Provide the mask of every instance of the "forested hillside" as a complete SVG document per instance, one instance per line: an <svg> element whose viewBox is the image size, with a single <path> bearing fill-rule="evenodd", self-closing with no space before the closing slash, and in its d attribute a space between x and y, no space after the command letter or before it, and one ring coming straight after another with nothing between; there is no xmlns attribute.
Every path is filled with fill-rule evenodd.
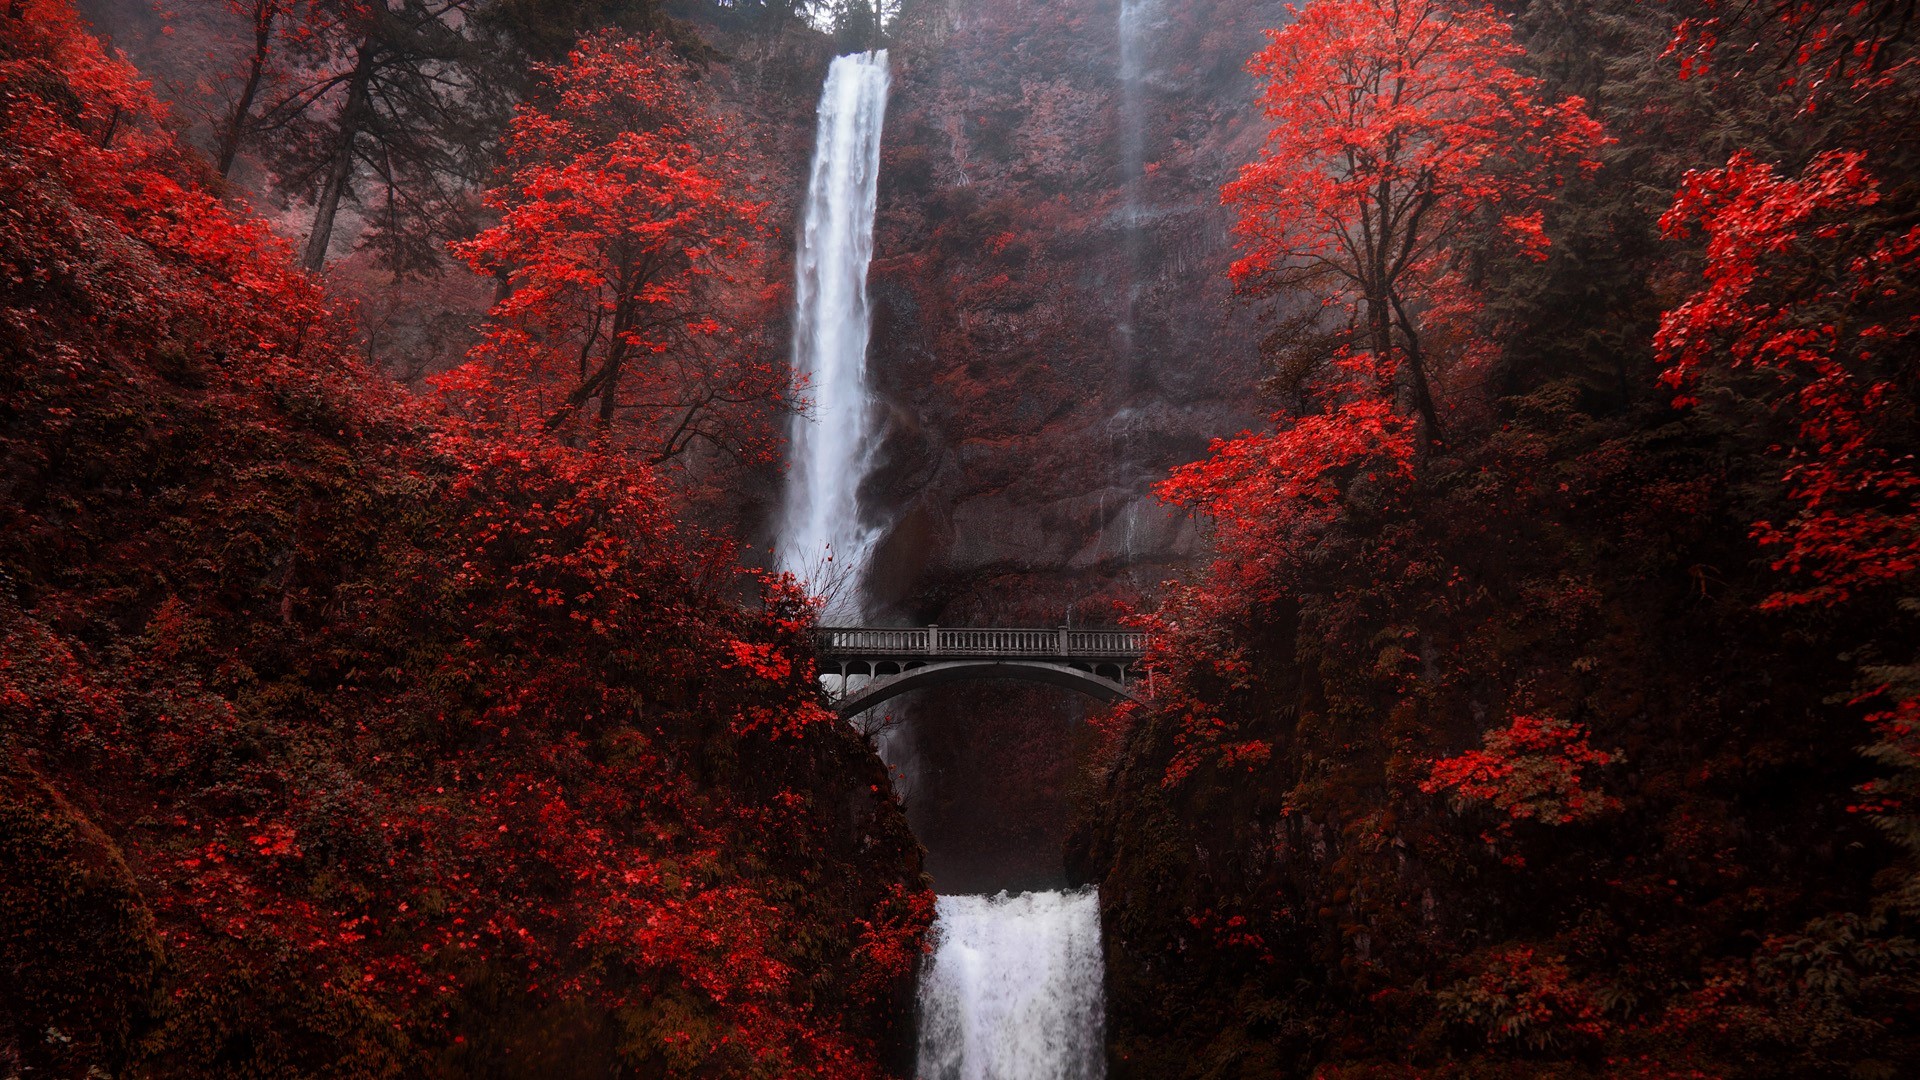
<svg viewBox="0 0 1920 1080"><path fill-rule="evenodd" d="M1222 195L1239 213L1239 291L1267 311L1272 426L1223 442L1160 489L1210 522L1215 559L1153 611L1162 697L1109 722L1095 806L1079 831L1079 871L1103 882L1113 1076L1901 1076L1916 1062L1914 645L1916 252L1920 250L1912 11L1902 4L1515 3L1500 11L1429 1L1319 0L1253 58L1271 137Z"/></svg>
<svg viewBox="0 0 1920 1080"><path fill-rule="evenodd" d="M169 116L126 64L105 55L62 0L32 0L0 20L0 772L0 1075L218 1077L877 1075L900 1043L918 944L930 914L917 852L876 759L813 693L806 602L790 585L741 570L732 544L676 523L684 496L642 457L612 448L626 430L561 439L470 403L414 401L354 355L351 319L168 129ZM468 384L493 386L530 368L484 357ZM533 281L516 297L578 297Z"/></svg>

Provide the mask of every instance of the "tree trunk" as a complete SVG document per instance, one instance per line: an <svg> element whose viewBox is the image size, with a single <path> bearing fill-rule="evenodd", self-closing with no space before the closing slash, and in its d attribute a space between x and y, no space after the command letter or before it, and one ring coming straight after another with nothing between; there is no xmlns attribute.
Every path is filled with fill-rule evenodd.
<svg viewBox="0 0 1920 1080"><path fill-rule="evenodd" d="M1410 383L1414 396L1414 405L1426 428L1422 434L1424 443L1439 443L1441 435L1437 412L1424 364L1424 358L1414 326L1397 293L1390 293L1392 305L1406 343L1405 350Z"/></svg>
<svg viewBox="0 0 1920 1080"><path fill-rule="evenodd" d="M616 404L616 392L619 382L625 351L624 347L610 351L608 362L607 375L600 388L600 401L597 419L598 426L603 430L610 427L614 416Z"/></svg>
<svg viewBox="0 0 1920 1080"><path fill-rule="evenodd" d="M1392 239L1388 227L1392 195L1390 182L1382 176L1373 196L1371 210L1375 216L1366 231L1368 240L1361 282L1364 292L1372 350L1379 365L1390 365L1393 359L1392 334L1392 312L1389 305L1392 283L1388 270L1389 253Z"/></svg>
<svg viewBox="0 0 1920 1080"><path fill-rule="evenodd" d="M594 374L585 380L569 394L562 406L550 414L544 425L548 431L556 429L590 400L599 395L598 423L603 427L611 423L614 411L614 395L617 388L626 351L626 344L622 331L617 331L610 339L606 357ZM616 319L616 327L625 326L624 319Z"/></svg>
<svg viewBox="0 0 1920 1080"><path fill-rule="evenodd" d="M304 253L303 266L316 273L324 266L339 204L351 179L357 136L366 111L370 80L374 65L375 45L370 34L359 46L347 98L341 109L333 158L315 204L314 224Z"/></svg>
<svg viewBox="0 0 1920 1080"><path fill-rule="evenodd" d="M262 79L271 44L272 26L276 15L275 0L255 0L253 15L255 44L243 90L229 114L217 148L216 161L217 172L223 178L228 178L250 117L251 108Z"/></svg>
<svg viewBox="0 0 1920 1080"><path fill-rule="evenodd" d="M603 432L612 426L616 406L616 395L629 345L627 336L635 318L630 300L621 303L617 306L609 333L609 344L598 388L599 402L596 423ZM575 407L584 404L587 399L582 395Z"/></svg>
<svg viewBox="0 0 1920 1080"><path fill-rule="evenodd" d="M1377 216L1370 232L1363 285L1373 351L1381 364L1394 363L1393 329L1397 319L1406 342L1402 358L1407 385L1418 420L1417 441L1423 446L1437 440L1439 431L1437 414L1413 327L1397 295L1396 284L1414 246L1426 204L1420 204L1396 230L1389 227L1393 220L1393 191L1389 180L1383 175L1374 193L1372 209ZM1397 155L1397 139L1389 142L1388 156Z"/></svg>
<svg viewBox="0 0 1920 1080"><path fill-rule="evenodd" d="M1392 335L1392 317L1389 305L1384 297L1376 298L1370 295L1366 299L1371 348L1380 364L1391 364L1393 354Z"/></svg>

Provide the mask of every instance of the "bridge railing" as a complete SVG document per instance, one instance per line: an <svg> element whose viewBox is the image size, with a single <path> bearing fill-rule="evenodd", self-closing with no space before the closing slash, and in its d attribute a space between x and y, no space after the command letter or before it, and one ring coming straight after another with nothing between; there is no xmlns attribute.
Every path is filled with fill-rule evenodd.
<svg viewBox="0 0 1920 1080"><path fill-rule="evenodd" d="M818 646L822 652L856 654L902 654L925 652L926 632L917 628L903 629L881 628L820 628Z"/></svg>
<svg viewBox="0 0 1920 1080"><path fill-rule="evenodd" d="M1141 655L1147 642L1145 632L1127 630L1056 628L950 628L933 626L918 628L830 627L819 629L818 648L826 655L1101 657L1134 659Z"/></svg>

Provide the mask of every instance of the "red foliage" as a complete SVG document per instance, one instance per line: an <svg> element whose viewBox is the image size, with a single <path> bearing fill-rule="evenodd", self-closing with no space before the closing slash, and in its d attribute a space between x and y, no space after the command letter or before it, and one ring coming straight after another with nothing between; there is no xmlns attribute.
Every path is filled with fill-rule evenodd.
<svg viewBox="0 0 1920 1080"><path fill-rule="evenodd" d="M774 434L756 407L784 407L789 385L784 367L747 354L731 329L743 286L736 275L754 265L762 205L753 200L725 129L705 112L686 66L660 42L631 40L609 32L583 40L564 66L543 69L550 83L543 103L521 106L505 142L504 184L487 195L501 222L453 250L477 271L501 279L505 295L491 311L488 332L469 364L440 379L440 386L462 410L508 428L569 427L591 403L593 424L660 463L701 442L726 452L762 460L775 451Z"/></svg>
<svg viewBox="0 0 1920 1080"><path fill-rule="evenodd" d="M860 932L856 954L863 962L863 978L854 988L856 1001L864 1006L873 1007L917 974L921 956L928 950L927 931L933 920L936 898L932 892L924 889L912 891L896 884L891 889L886 906L879 911L874 919L856 919Z"/></svg>
<svg viewBox="0 0 1920 1080"><path fill-rule="evenodd" d="M1365 306L1365 348L1397 367L1404 363L1415 403L1430 426L1438 423L1428 360L1421 355L1418 319L1425 306L1471 309L1449 272L1448 250L1467 232L1497 232L1525 254L1542 259L1548 245L1540 211L1572 170L1597 168L1591 155L1604 139L1578 97L1547 105L1537 100L1538 83L1511 66L1522 53L1505 21L1488 6L1449 0L1321 0L1300 11L1248 65L1265 80L1261 104L1274 125L1260 159L1246 166L1221 195L1240 210L1239 232L1243 253L1231 272L1242 287L1271 288L1308 284Z"/></svg>
<svg viewBox="0 0 1920 1080"><path fill-rule="evenodd" d="M1341 358L1336 365L1340 380L1326 388L1326 411L1298 417L1275 417L1279 430L1214 442L1210 457L1176 470L1159 488L1162 498L1206 515L1215 528L1216 549L1225 560L1221 568L1264 594L1250 599L1271 601L1286 577L1274 571L1299 558L1337 514L1348 490L1355 484L1391 486L1411 476L1412 447L1407 422L1395 413L1380 392L1381 365L1369 354Z"/></svg>
<svg viewBox="0 0 1920 1080"><path fill-rule="evenodd" d="M864 1006L902 988L931 915L931 896L895 875L848 873L846 845L888 861L913 850L876 764L814 697L804 599L774 584L758 605L731 548L674 524L654 470L630 457L437 422L355 361L344 320L266 228L212 197L129 67L105 57L62 0L24 0L25 18L0 20L0 466L9 494L0 511L0 798L15 828L14 779L61 792L84 832L130 868L132 900L166 952L166 990L152 996L170 1075L209 1075L200 1055L230 1052L187 1036L207 1008L261 1009L242 1025L265 1057L274 1038L351 1038L271 1011L288 999L326 1001L424 1049L457 1043L474 986L534 1004L569 1000L621 1015L630 1052L677 1075L868 1076L880 1072ZM562 256L541 248L526 291L558 298ZM85 1030L69 1048L30 1051L108 1062Z"/></svg>
<svg viewBox="0 0 1920 1080"><path fill-rule="evenodd" d="M1480 972L1438 994L1438 1000L1443 1012L1482 1031L1489 1044L1516 1044L1537 1050L1564 1043L1569 1036L1595 1040L1608 1030L1603 1011L1586 987L1573 977L1563 957L1539 954L1533 947L1517 946L1493 949L1480 960Z"/></svg>
<svg viewBox="0 0 1920 1080"><path fill-rule="evenodd" d="M1702 12L1679 20L1666 54L1677 59L1680 80L1719 76L1724 68L1738 72L1755 64L1752 30L1759 27L1770 44L1764 55L1779 53L1787 62L1772 71L1783 88L1796 91L1807 112L1824 111L1835 95L1859 96L1885 90L1911 77L1916 61L1907 42L1914 22L1914 8L1901 0L1767 0L1751 4L1729 4L1722 0L1702 0L1696 8Z"/></svg>
<svg viewBox="0 0 1920 1080"><path fill-rule="evenodd" d="M1697 381L1710 372L1747 368L1767 378L1766 399L1792 423L1795 437L1780 448L1790 463L1784 480L1800 511L1790 520L1757 523L1754 535L1778 552L1774 565L1802 583L1768 598L1767 607L1838 603L1909 577L1920 564L1920 472L1904 448L1915 414L1904 384L1912 376L1906 359L1920 330L1920 318L1906 301L1920 281L1920 227L1889 227L1871 215L1880 195L1860 153L1823 153L1790 180L1742 151L1720 169L1692 173L1661 223L1670 236L1685 237L1697 229L1707 238L1704 286L1664 316L1655 345L1668 383L1682 391L1675 404L1693 404Z"/></svg>
<svg viewBox="0 0 1920 1080"><path fill-rule="evenodd" d="M1198 649L1193 634L1230 623L1245 612L1284 600L1296 583L1301 562L1341 512L1349 492L1357 487L1389 502L1412 478L1413 441L1409 422L1393 409L1382 389L1383 367L1369 354L1340 357L1321 413L1293 418L1277 417L1278 431L1215 441L1210 457L1176 470L1158 489L1163 499L1204 515L1213 525L1216 556L1203 582L1170 595L1150 623L1160 644L1177 637L1179 649L1159 647L1149 661L1176 688L1206 669L1231 683L1237 650L1223 640ZM1234 739L1231 726L1194 701L1174 692L1159 707L1180 713L1182 750L1166 772L1165 784L1179 783L1204 761L1215 760L1223 767L1259 766L1269 752L1265 744Z"/></svg>
<svg viewBox="0 0 1920 1080"><path fill-rule="evenodd" d="M1506 728L1486 732L1483 748L1432 762L1429 778L1419 785L1428 794L1449 790L1459 806L1485 800L1508 818L1499 828L1508 829L1513 821L1532 820L1551 825L1584 821L1619 807L1618 801L1582 786L1584 771L1618 761L1617 755L1592 749L1582 726L1520 714Z"/></svg>
<svg viewBox="0 0 1920 1080"><path fill-rule="evenodd" d="M1237 278L1256 278L1292 261L1308 260L1335 272L1356 288L1364 288L1384 255L1389 276L1402 269L1432 270L1431 258L1463 227L1490 220L1529 253L1545 249L1538 210L1560 185L1564 169L1595 167L1589 156L1602 137L1577 97L1549 106L1536 101L1538 83L1511 66L1523 51L1511 39L1511 28L1489 7L1426 0L1410 3L1342 0L1310 4L1251 61L1249 69L1266 80L1261 105L1274 126L1262 156L1223 190L1223 198L1245 208L1241 228L1247 251L1232 271Z"/></svg>

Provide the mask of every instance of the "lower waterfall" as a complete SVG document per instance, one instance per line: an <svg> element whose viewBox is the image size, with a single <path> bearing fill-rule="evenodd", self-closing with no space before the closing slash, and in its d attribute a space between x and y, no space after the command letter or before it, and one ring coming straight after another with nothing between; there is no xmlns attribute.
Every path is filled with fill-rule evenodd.
<svg viewBox="0 0 1920 1080"><path fill-rule="evenodd" d="M1101 1080L1104 1076L1103 962L1097 890L1090 888L1076 891L1026 893L1016 896L942 896L937 899L936 949L923 974L919 992L918 1080Z"/></svg>

